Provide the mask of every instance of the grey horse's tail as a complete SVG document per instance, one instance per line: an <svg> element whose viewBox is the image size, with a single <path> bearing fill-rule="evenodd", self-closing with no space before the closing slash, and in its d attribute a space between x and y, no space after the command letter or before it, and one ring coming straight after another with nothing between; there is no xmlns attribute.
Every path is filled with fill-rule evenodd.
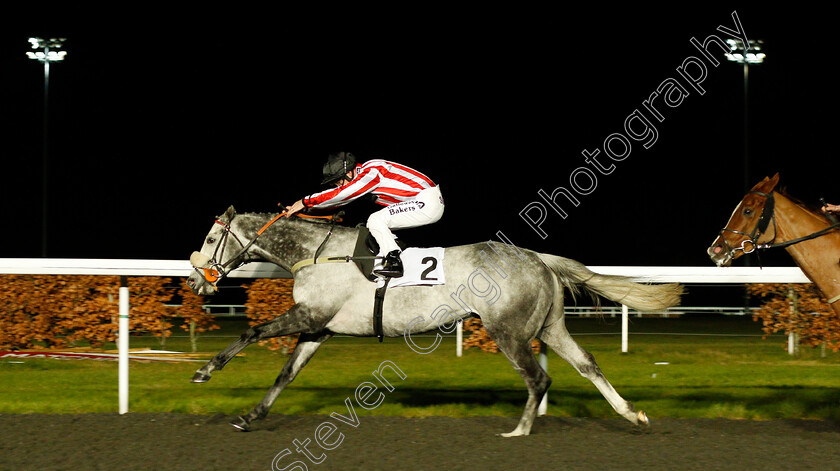
<svg viewBox="0 0 840 471"><path fill-rule="evenodd" d="M595 273L579 262L570 259L548 254L538 254L541 259L558 277L560 283L568 288L574 298L582 292L591 294L596 302L600 296L639 311L656 311L679 305L683 289L680 284L649 284L634 282L628 277Z"/></svg>

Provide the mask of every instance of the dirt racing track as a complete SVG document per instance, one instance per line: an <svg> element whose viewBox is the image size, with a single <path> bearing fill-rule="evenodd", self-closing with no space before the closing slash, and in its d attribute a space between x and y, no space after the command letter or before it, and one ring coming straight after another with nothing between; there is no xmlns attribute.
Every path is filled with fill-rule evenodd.
<svg viewBox="0 0 840 471"><path fill-rule="evenodd" d="M297 416L271 415L250 433L237 432L227 424L229 417L173 414L83 414L78 415L0 414L0 469L5 470L256 470L282 469L337 470L600 470L657 469L680 470L808 470L840 470L840 424L823 421L786 420L770 421L739 421L720 419L653 419L652 427L643 431L620 419L538 418L529 437L503 438L495 434L513 429L518 419L511 417L449 418L445 417L417 418L359 416L356 428L326 416Z"/></svg>

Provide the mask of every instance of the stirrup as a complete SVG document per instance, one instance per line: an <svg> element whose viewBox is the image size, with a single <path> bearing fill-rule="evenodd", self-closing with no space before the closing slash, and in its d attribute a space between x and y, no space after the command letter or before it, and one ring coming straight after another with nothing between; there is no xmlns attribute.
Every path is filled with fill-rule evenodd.
<svg viewBox="0 0 840 471"><path fill-rule="evenodd" d="M402 263L399 256L400 254L399 250L395 250L390 252L385 256L381 266L376 265L373 270L373 274L381 277L392 278L398 278L403 276L404 272Z"/></svg>

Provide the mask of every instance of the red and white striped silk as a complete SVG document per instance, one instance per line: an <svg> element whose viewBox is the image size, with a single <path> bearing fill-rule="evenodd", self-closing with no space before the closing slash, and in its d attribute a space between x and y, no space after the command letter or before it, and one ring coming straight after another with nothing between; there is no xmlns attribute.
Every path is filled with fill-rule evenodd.
<svg viewBox="0 0 840 471"><path fill-rule="evenodd" d="M406 166L393 162L378 159L369 161L356 166L356 176L348 183L336 188L313 194L303 199L304 205L309 208L327 208L339 206L349 203L367 194L371 193L377 196L376 203L385 206L414 199L420 191L435 186L431 179L420 172Z"/></svg>

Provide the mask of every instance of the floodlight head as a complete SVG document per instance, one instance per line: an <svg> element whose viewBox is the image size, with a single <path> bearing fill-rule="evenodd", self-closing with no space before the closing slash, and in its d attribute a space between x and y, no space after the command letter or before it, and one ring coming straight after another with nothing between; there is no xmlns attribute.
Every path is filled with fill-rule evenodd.
<svg viewBox="0 0 840 471"><path fill-rule="evenodd" d="M67 53L66 51L57 51L53 49L59 49L63 46L63 42L66 41L66 38L51 38L47 40L36 37L31 37L28 39L32 49L41 49L40 51L34 52L27 52L27 57L42 62L50 62L63 61Z"/></svg>
<svg viewBox="0 0 840 471"><path fill-rule="evenodd" d="M762 52L763 42L762 40L749 40L745 48L743 40L727 39L726 41L730 48L731 52L726 54L728 60L740 63L756 64L764 61L766 54Z"/></svg>

